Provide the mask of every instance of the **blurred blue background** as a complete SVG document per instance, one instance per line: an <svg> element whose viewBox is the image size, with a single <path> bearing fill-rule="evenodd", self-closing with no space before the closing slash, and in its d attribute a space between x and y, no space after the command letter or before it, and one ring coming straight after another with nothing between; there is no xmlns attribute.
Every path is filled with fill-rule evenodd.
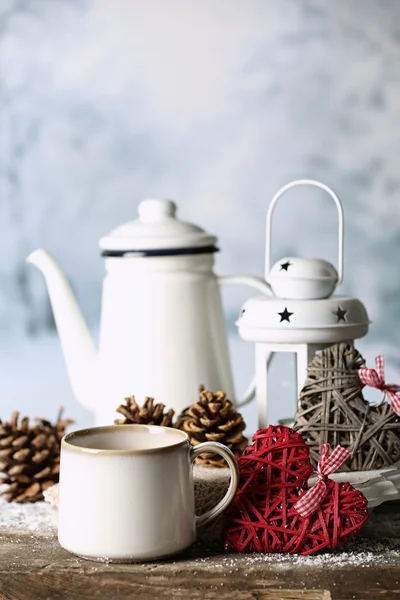
<svg viewBox="0 0 400 600"><path fill-rule="evenodd" d="M51 251L64 267L95 336L98 323L103 265L97 244L98 238L120 223L135 218L138 202L145 197L171 197L178 203L180 217L198 224L220 237L217 272L263 275L265 214L270 198L281 185L299 176L320 179L337 190L345 209L345 280L341 291L364 300L373 323L369 335L357 345L370 363L380 351L387 356L387 380L400 381L398 342L400 335L399 271L400 245L400 3L396 0L183 0L1 0L0 9L0 416L5 419L14 407L29 415L54 417L61 403L80 426L91 422L91 416L72 398L43 280L37 272L23 263L26 255L40 245ZM285 197L275 214L274 258L294 254L336 259L336 216L328 198L317 191L300 190ZM253 345L238 340L233 323L248 291L230 289L223 293L232 344L232 356L238 391L243 391L253 371ZM270 400L272 419L289 416L293 410L293 363L284 357L275 362ZM255 428L255 408L252 404L244 410L250 429Z"/></svg>

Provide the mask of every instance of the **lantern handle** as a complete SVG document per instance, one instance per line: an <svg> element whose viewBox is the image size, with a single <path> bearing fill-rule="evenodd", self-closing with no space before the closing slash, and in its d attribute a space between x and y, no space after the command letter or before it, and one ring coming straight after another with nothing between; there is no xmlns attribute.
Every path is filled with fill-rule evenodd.
<svg viewBox="0 0 400 600"><path fill-rule="evenodd" d="M269 206L266 219L266 240L265 263L265 279L268 280L270 270L271 254L271 228L273 212L277 202L284 193L297 186L304 185L309 185L317 187L328 193L335 203L338 215L338 280L337 285L343 282L343 247L344 243L343 239L344 223L343 210L341 202L333 190L327 185L315 180L307 179L293 181L281 187L273 197Z"/></svg>

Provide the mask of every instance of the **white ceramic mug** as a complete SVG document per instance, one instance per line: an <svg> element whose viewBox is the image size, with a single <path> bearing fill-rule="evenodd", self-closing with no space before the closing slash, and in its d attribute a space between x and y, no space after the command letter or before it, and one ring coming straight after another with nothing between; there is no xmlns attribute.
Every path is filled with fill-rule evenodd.
<svg viewBox="0 0 400 600"><path fill-rule="evenodd" d="M62 440L61 449L58 538L61 546L73 553L89 559L124 562L148 560L165 557L180 552L192 544L196 537L196 527L207 523L219 515L230 503L236 491L238 482L238 468L233 454L226 446L215 442L207 442L191 448L188 437L184 432L171 428L142 425L121 425L90 428L67 434ZM201 452L214 452L224 457L231 469L231 482L225 497L213 508L201 516L195 516L194 491L191 463Z"/></svg>

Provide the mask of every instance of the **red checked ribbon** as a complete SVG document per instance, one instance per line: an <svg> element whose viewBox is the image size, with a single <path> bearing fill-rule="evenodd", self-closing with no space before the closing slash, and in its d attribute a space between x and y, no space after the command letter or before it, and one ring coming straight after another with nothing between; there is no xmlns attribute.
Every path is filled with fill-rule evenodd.
<svg viewBox="0 0 400 600"><path fill-rule="evenodd" d="M351 453L350 451L340 445L335 448L330 456L330 444L326 443L321 446L320 457L317 470L317 481L301 498L294 506L297 511L301 516L306 517L310 515L319 507L327 492L326 482L327 476L336 471L343 463Z"/></svg>
<svg viewBox="0 0 400 600"><path fill-rule="evenodd" d="M400 385L394 384L386 384L384 377L384 355L380 355L376 357L376 370L374 369L363 368L359 369L359 376L363 384L372 387L376 388L384 392L384 393L388 398L394 411L400 416L400 398L398 394L400 391Z"/></svg>

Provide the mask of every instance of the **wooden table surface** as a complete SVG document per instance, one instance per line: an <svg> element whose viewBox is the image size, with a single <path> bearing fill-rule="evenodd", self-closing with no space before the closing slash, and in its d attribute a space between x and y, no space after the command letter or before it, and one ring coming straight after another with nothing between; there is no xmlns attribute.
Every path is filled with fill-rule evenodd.
<svg viewBox="0 0 400 600"><path fill-rule="evenodd" d="M306 558L299 557L225 554L200 545L191 547L184 555L155 563L123 565L104 564L82 560L63 550L58 544L55 533L3 532L0 536L0 600L118 600L131 599L158 600L174 598L188 600L194 599L265 600L337 600L400 599L400 540L389 531L391 522L399 518L400 506L394 508L375 511L369 530L371 537L364 537L343 552ZM386 526L379 528L384 514Z"/></svg>

